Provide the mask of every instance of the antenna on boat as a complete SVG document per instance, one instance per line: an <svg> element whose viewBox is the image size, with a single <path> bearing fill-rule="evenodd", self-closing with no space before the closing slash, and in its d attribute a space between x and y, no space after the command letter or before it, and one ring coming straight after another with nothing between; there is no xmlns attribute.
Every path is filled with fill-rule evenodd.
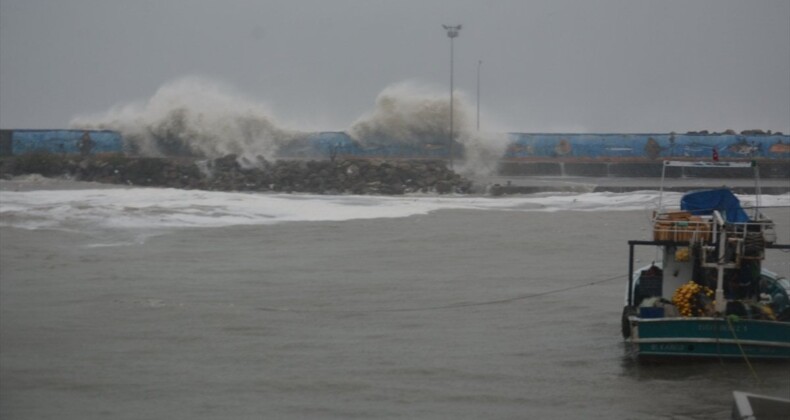
<svg viewBox="0 0 790 420"><path fill-rule="evenodd" d="M664 183L666 168L670 163L670 161L666 160L663 163L662 168L662 172L660 184L660 189L659 198L658 211L660 212L662 208L663 191Z"/></svg>
<svg viewBox="0 0 790 420"><path fill-rule="evenodd" d="M752 160L751 163L754 169L755 179L755 200L754 219L756 220L759 216L759 212L761 191L759 175L759 167L757 164L756 160Z"/></svg>

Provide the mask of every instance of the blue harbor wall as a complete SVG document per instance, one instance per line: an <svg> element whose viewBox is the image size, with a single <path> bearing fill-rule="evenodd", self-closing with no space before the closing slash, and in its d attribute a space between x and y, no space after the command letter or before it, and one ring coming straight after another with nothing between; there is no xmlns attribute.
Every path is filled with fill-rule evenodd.
<svg viewBox="0 0 790 420"><path fill-rule="evenodd" d="M29 130L0 130L0 156L22 155L37 152L43 152L59 154L81 154L84 150L80 148L87 137L91 141L90 147L86 150L89 154L102 153L119 153L124 151L124 143L120 133L106 130Z"/></svg>
<svg viewBox="0 0 790 420"><path fill-rule="evenodd" d="M761 176L768 178L790 178L790 136L778 133L748 132L738 134L724 133L650 134L508 133L508 147L499 161L499 175L530 176L645 177L660 176L663 168L661 162L666 159L711 160L715 152L721 160L759 161ZM317 132L308 134L280 147L278 157L287 159L368 158L411 159L449 159L449 148L447 142L441 139L427 139L409 144L377 138L363 146L344 132ZM105 153L123 153L131 149L119 132L103 130L0 130L0 156L22 155L41 151L58 154L85 154L84 139L88 136L92 142L88 154ZM672 168L666 175L672 177L684 177L723 176L717 171L703 171L693 168ZM463 145L455 142L453 150L456 160L463 156ZM752 171L744 170L742 174L732 172L732 176L751 177Z"/></svg>
<svg viewBox="0 0 790 420"><path fill-rule="evenodd" d="M679 158L700 159L711 159L714 148L720 159L771 159L790 160L790 135L778 134L593 134L565 133L508 133L509 144L502 158L506 161L598 160L605 161ZM446 141L440 139L404 144L393 141L377 141L375 146L363 146L344 132L319 132L310 134L281 147L279 154L286 158L340 156L367 158L412 158L445 159L449 157L449 149ZM0 130L0 155L19 155L39 151L72 154L80 153L81 140L87 135L92 142L91 153L113 153L124 152L125 144L120 132L106 130ZM454 153L459 158L463 152L463 145L456 143Z"/></svg>
<svg viewBox="0 0 790 420"><path fill-rule="evenodd" d="M581 160L616 161L670 159L711 159L714 148L720 159L790 159L790 135L778 134L584 134L572 133L508 133L509 143L502 159L506 161L546 161L561 160L568 161ZM436 139L418 144L406 145L395 142L378 141L376 146L362 146L345 132L321 132L308 135L307 140L282 147L279 153L285 157L303 157L336 155L356 157L429 158L449 158L449 149L446 141ZM454 153L459 158L463 152L463 145L456 143Z"/></svg>
<svg viewBox="0 0 790 420"><path fill-rule="evenodd" d="M509 146L504 156L505 160L537 159L584 159L611 160L684 158L701 159L710 159L715 149L720 159L790 159L790 135L776 134L613 134L511 133Z"/></svg>
<svg viewBox="0 0 790 420"><path fill-rule="evenodd" d="M506 176L566 176L589 177L660 177L664 171L663 160L671 159L676 160L711 161L715 153L721 161L759 161L760 177L767 178L790 179L790 136L782 134L715 134L699 133L677 134L587 134L537 133L510 133L510 142L499 165L498 174ZM688 167L666 167L665 176L669 178L750 178L755 175L752 169L725 170Z"/></svg>
<svg viewBox="0 0 790 420"><path fill-rule="evenodd" d="M591 177L660 177L664 169L662 163L666 159L711 161L715 152L722 161L759 161L760 176L766 178L790 178L790 136L782 134L711 134L707 133L667 134L617 134L541 133L508 133L508 147L499 162L498 174L508 176L568 176ZM309 135L303 142L295 142L280 149L280 156L295 158L322 158L335 156L357 158L371 158L446 159L450 156L447 143L435 139L419 144L405 145L380 139L375 146L363 146L343 132L322 132ZM741 170L719 170L674 167L667 169L665 176L673 178L689 177L752 178L755 172L747 167ZM459 159L463 154L463 145L455 143L454 156Z"/></svg>
<svg viewBox="0 0 790 420"><path fill-rule="evenodd" d="M419 144L404 144L394 140L380 139L373 145L362 145L353 139L345 132L321 132L309 134L304 148L297 148L292 145L287 145L280 147L279 154L285 157L329 156L333 155L360 158L378 158L447 159L449 155L446 141L432 139L428 141L419 142ZM460 144L453 153L458 157L462 156Z"/></svg>

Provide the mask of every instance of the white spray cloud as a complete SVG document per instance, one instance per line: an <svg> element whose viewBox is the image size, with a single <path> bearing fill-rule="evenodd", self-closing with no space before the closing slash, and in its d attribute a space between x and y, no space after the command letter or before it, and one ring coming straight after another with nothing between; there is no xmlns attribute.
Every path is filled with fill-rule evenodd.
<svg viewBox="0 0 790 420"><path fill-rule="evenodd" d="M83 129L111 129L121 132L127 144L134 151L143 155L195 154L212 158L236 153L242 160L253 161L259 156L272 159L281 145L298 137L300 133L284 129L278 124L267 107L244 97L223 84L202 78L191 76L163 85L148 101L113 107L103 114L75 118L71 123L72 127Z"/></svg>
<svg viewBox="0 0 790 420"><path fill-rule="evenodd" d="M446 146L449 136L449 99L447 93L441 94L431 87L418 85L414 82L406 82L388 86L376 98L374 110L354 122L348 131L349 135L364 146L388 145L394 143L410 146ZM466 126L466 118L465 102L459 96L455 96L453 113L455 130Z"/></svg>
<svg viewBox="0 0 790 420"><path fill-rule="evenodd" d="M245 97L224 84L203 78L190 76L163 85L147 101L116 106L98 115L78 117L72 120L71 126L80 129L109 129L119 131L133 152L148 156L179 155L197 155L214 158L230 154L238 155L242 164L254 164L259 156L268 159L275 158L283 145L306 140L307 132L286 129L273 116L268 107ZM378 96L373 110L353 123L346 132L363 147L402 146L427 150L446 146L449 138L449 96L444 89L412 82L405 82L388 86ZM506 135L477 132L474 127L470 103L464 92L455 92L453 105L454 137L457 143L463 145L466 158L455 168L461 172L472 173L492 173L506 146Z"/></svg>
<svg viewBox="0 0 790 420"><path fill-rule="evenodd" d="M353 123L348 132L350 136L364 146L374 146L398 144L413 147L429 148L446 146L450 135L450 100L446 91L431 86L418 84L414 82L405 82L388 86L379 94L372 112ZM464 160L458 168L461 172L488 173L493 172L507 145L507 137L502 134L477 132L472 123L470 102L464 92L453 92L453 138L464 147Z"/></svg>

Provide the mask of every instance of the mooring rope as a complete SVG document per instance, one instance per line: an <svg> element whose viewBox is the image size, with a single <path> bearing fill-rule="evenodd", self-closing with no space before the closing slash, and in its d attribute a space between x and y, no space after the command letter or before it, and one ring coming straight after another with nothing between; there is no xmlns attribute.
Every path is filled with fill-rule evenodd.
<svg viewBox="0 0 790 420"><path fill-rule="evenodd" d="M739 349L745 361L756 381L760 384L760 380L741 344L732 325L731 320L731 316L726 316L725 318L728 326Z"/></svg>
<svg viewBox="0 0 790 420"><path fill-rule="evenodd" d="M624 274L603 279L547 291L520 295L508 298L476 302L459 302L443 305L408 308L393 308L371 309L367 310L363 309L357 310L350 309L338 310L306 309L277 308L269 307L258 307L257 309L264 311L279 312L308 313L375 313L398 312L408 312L427 311L459 308L500 304L504 304L522 300L557 294L573 290L597 285L624 278Z"/></svg>

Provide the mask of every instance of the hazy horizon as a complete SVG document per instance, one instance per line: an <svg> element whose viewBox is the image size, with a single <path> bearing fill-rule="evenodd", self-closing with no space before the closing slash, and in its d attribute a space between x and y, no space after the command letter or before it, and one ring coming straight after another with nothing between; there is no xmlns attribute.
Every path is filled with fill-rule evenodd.
<svg viewBox="0 0 790 420"><path fill-rule="evenodd" d="M654 133L759 129L790 133L790 1L670 0L661 2L613 0L583 1L351 1L166 0L159 2L80 0L0 0L0 129L67 128L75 121L104 118L150 105L162 91L191 79L205 81L182 94L178 104L207 99L207 91L225 102L212 108L244 107L233 112L251 112L276 122L278 127L304 131L350 131L380 111L382 96L407 84L419 97L449 103L450 42L441 24L464 25L454 43L454 86L468 125L476 125L478 62L480 71L480 129L487 132L553 132ZM423 103L403 97L402 105ZM421 115L409 109L410 118Z"/></svg>

